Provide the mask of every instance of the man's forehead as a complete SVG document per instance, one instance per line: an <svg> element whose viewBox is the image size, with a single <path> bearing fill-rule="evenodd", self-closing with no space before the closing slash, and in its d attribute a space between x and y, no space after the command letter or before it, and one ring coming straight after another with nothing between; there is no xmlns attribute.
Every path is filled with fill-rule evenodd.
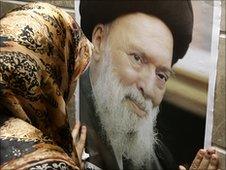
<svg viewBox="0 0 226 170"><path fill-rule="evenodd" d="M112 23L109 33L109 37L110 45L118 43L118 48L127 51L139 53L139 55L143 56L147 58L147 60L152 60L153 62L163 66L170 70L171 66L172 55L173 45L173 38L171 33L167 26L159 19L155 17L149 16L145 14L139 13L133 13L135 14L130 14L119 18Z"/></svg>
<svg viewBox="0 0 226 170"><path fill-rule="evenodd" d="M151 38L157 40L158 41L162 41L157 39L160 37L164 38L164 41L170 41L170 44L173 44L173 36L170 30L160 19L155 17L156 16L152 16L142 13L131 13L133 14L128 14L118 18L111 23L110 26L110 32L118 31L116 33L123 37L128 36L126 37L132 40L135 39L135 41L137 41L141 40L146 41Z"/></svg>

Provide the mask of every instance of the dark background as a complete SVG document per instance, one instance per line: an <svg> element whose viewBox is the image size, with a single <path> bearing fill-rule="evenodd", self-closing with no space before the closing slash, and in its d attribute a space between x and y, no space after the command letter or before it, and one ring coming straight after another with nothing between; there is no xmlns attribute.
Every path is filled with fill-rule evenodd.
<svg viewBox="0 0 226 170"><path fill-rule="evenodd" d="M177 164L180 165L182 164L186 166L189 166L195 157L196 153L199 149L203 148L204 141L205 127L205 117L200 117L192 113L177 107L165 101L164 100L160 107L160 112L157 119L157 124L158 136L161 141L168 147L172 154Z"/></svg>

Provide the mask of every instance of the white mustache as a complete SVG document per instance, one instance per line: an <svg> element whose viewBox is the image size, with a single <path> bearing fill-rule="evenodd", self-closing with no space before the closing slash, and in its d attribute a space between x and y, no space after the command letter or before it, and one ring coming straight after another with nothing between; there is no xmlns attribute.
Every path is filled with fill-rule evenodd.
<svg viewBox="0 0 226 170"><path fill-rule="evenodd" d="M137 87L128 87L124 88L125 90L125 96L122 100L122 101L126 99L129 99L133 101L138 104L141 108L143 110L147 113L151 112L149 111L153 109L152 102L153 101L144 98L144 97L138 89L135 88Z"/></svg>

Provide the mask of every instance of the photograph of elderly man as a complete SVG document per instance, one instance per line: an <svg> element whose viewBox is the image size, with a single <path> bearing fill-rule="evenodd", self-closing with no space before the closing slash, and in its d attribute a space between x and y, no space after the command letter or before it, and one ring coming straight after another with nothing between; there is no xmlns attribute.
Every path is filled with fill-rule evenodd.
<svg viewBox="0 0 226 170"><path fill-rule="evenodd" d="M166 88L166 83L172 73L172 68L179 59L183 58L187 51L192 40L194 16L191 1L187 0L183 1L80 1L81 26L85 34L94 45L94 49L91 61L90 67L84 74L80 80L80 116L81 122L85 124L88 130L86 151L90 156L85 163L87 169L177 169L179 168L168 148L157 136L156 121L159 110L159 106L163 98ZM217 168L217 156L212 148L205 150L200 150L197 155L196 160L191 166L203 169L208 168ZM200 161L198 160L209 152L209 157ZM186 167L180 166L180 170Z"/></svg>

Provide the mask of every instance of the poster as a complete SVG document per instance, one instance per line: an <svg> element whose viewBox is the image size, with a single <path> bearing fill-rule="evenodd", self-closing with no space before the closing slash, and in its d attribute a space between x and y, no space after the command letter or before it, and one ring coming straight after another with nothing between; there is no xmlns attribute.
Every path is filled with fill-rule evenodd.
<svg viewBox="0 0 226 170"><path fill-rule="evenodd" d="M140 130L145 127L145 121L137 125L137 119L133 119L131 115L126 120L125 115L119 114L111 115L114 109L123 112L123 108L116 107L121 104L114 95L119 96L118 89L111 86L108 81L116 82L114 78L109 79L101 72L103 79L95 77L95 72L103 68L99 68L101 64L96 65L91 63L91 68L84 74L80 80L80 103L79 107L80 115L80 121L88 127L88 134L86 151L89 155L86 166L90 168L99 169L105 169L110 167L113 169L122 169L128 167L148 169L151 165L144 161L150 153L143 150L151 149L148 147L138 147L141 145L149 145L151 141L140 140L140 144L136 145L139 138L130 141L130 137L122 139L123 133L120 133L129 126L138 126L135 130L132 127L126 134L132 138L137 135L144 137L149 136L151 131L155 135L155 129L150 128L151 125L155 127L155 123L150 123L149 127L140 134L133 133ZM163 101L184 111L185 112L180 114L193 114L206 122L205 132L201 130L196 131L202 131L200 136L203 140L197 144L191 143L196 150L198 146L202 146L205 142L205 147L209 147L211 138L211 128L213 121L211 115L211 108L213 104L212 95L214 87L214 81L218 51L217 50L218 46L220 14L220 3L213 1L192 1L191 4L193 9L194 19L192 40L185 56L172 67L175 74L167 83L166 92ZM94 94L93 89L95 85L95 79L105 81L98 84L99 91ZM81 17L81 23L88 27L92 27L93 21L85 20ZM120 4L112 3L111 11L118 12L117 6L121 10ZM155 162L156 167L161 167L162 162L153 157L150 162ZM122 71L126 71L121 68L126 66L120 63L117 68ZM190 129L194 128L191 122L190 126L178 128ZM86 13L91 16L96 14L92 10ZM188 167L191 160L181 163ZM193 157L195 153L188 153L185 149L185 154L190 154L190 157ZM122 37L117 39L123 41L123 34L124 28L122 28ZM125 73L124 80L131 80L125 76L130 76ZM113 93L109 92L110 88L114 88ZM109 105L115 106L109 111ZM160 154L164 146L160 145ZM105 74L110 73L106 67ZM98 105L101 101L102 110ZM94 62L97 60L94 53ZM101 9L95 8L96 12ZM179 118L174 121L181 121ZM94 76L94 81L90 76ZM125 82L121 78L120 82ZM143 116L138 115L138 119ZM140 37L137 35L138 42ZM128 32L131 30L128 26ZM123 45L127 44L126 40ZM135 8L132 4L131 8ZM97 95L99 99L96 101ZM132 32L130 37L133 37ZM132 142L136 143L133 146ZM146 26L144 21L143 25Z"/></svg>

